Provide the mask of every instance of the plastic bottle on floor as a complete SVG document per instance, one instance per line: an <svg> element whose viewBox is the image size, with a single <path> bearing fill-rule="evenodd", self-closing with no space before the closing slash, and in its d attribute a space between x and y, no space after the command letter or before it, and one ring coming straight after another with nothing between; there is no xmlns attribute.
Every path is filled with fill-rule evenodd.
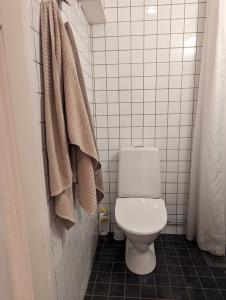
<svg viewBox="0 0 226 300"><path fill-rule="evenodd" d="M109 230L109 214L107 208L103 207L100 208L99 219L99 234L102 236L104 236L108 234Z"/></svg>

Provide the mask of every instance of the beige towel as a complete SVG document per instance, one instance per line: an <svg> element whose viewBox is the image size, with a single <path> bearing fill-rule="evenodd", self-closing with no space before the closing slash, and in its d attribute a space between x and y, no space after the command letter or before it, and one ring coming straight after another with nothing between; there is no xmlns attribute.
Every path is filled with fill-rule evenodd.
<svg viewBox="0 0 226 300"><path fill-rule="evenodd" d="M77 74L79 82L85 105L88 117L89 125L87 123L87 127L90 126L94 140L95 145L95 149L92 150L97 152L92 155L93 159L95 154L96 157L97 155L97 160L98 166L95 170L95 178L97 199L98 203L104 197L103 190L103 184L101 168L100 161L99 161L97 145L96 143L94 130L92 121L92 117L90 111L88 99L86 91L85 83L82 69L78 52L73 33L70 24L67 22L65 25L71 45L73 51L77 72ZM89 202L90 201L85 201L85 194L81 199L81 204L84 208ZM83 143L87 141L84 139L79 142L80 148ZM79 168L80 170L83 168ZM87 194L87 192L84 193ZM85 147L84 145L83 148ZM89 209L88 207L87 210Z"/></svg>
<svg viewBox="0 0 226 300"><path fill-rule="evenodd" d="M42 1L41 6L41 22L42 44L43 68L44 78L46 134L51 196L55 197L55 208L56 214L65 220L65 227L70 227L76 222L74 210L73 186L73 182L78 183L80 205L89 213L95 213L97 206L97 202L101 200L104 196L103 192L101 170L92 123L82 72L75 43L72 32L67 24L68 33L61 19L57 4L52 0L49 1Z"/></svg>

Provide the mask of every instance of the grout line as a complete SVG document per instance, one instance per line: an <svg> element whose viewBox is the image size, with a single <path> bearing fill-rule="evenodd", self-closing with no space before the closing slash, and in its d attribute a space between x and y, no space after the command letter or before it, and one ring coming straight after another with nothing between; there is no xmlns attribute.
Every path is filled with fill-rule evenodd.
<svg viewBox="0 0 226 300"><path fill-rule="evenodd" d="M134 145L133 144L132 133L133 135L133 100L132 96L133 98L132 91L132 66L133 62L132 57L132 43L131 34L132 30L131 13L131 0L130 3L130 19L129 23L130 29L130 46L129 50L130 56L130 83L131 89L130 87L131 93L130 98L131 96L131 102L130 106L131 112L130 120L131 124L131 135L130 146ZM117 0L119 1L121 0Z"/></svg>
<svg viewBox="0 0 226 300"><path fill-rule="evenodd" d="M180 105L179 122L179 133L178 150L178 157L177 174L177 187L176 204L176 221L178 221L178 200L179 186L178 182L179 178L179 167L180 169L179 162L179 154L181 139L181 110L182 104L181 106L182 100L181 102L182 96L183 81L184 65L184 48L182 48L182 65L181 80L181 84L180 101ZM185 28L185 20L184 18L183 29L183 47L185 43L185 38L184 34ZM184 14L185 16L186 6L186 5L184 5ZM176 225L176 233L178 233L178 225Z"/></svg>
<svg viewBox="0 0 226 300"><path fill-rule="evenodd" d="M142 98L143 104L143 115L142 122L143 120L142 127L143 127L142 134L142 146L144 146L145 128L144 124L145 118L145 105L144 96L145 84L144 80L145 76L145 61L144 57L145 51L145 20L145 6L143 6L143 23L143 37L142 35L143 41L143 54L142 52L143 60L143 89L142 93L143 92ZM140 292L140 298L141 296L141 290ZM143 5L144 5L144 0L143 1ZM132 37L132 33L131 31L131 35Z"/></svg>
<svg viewBox="0 0 226 300"><path fill-rule="evenodd" d="M109 142L110 138L109 131L109 120L108 115L109 117L108 111L109 113L108 96L107 91L108 91L107 87L108 87L107 67L107 53L106 46L107 42L106 35L106 24L104 24L105 46L105 51L104 49L105 57L105 67L106 79L105 77L106 83L106 97L107 115L107 138L108 156L108 177L110 181L110 158L109 151L110 147ZM111 200L109 196L108 203L109 207L109 211L111 211ZM111 226L112 222L111 218L111 214L110 213L109 218L110 216L109 225L111 231ZM109 195L111 191L111 186L109 182L108 187Z"/></svg>
<svg viewBox="0 0 226 300"><path fill-rule="evenodd" d="M168 168L167 164L169 160L168 157L168 148L169 130L169 102L170 84L170 76L171 70L170 65L169 63L169 67L168 84L168 97L167 114L167 131L166 148L166 163L165 180L165 202L167 205L167 187L168 181L167 177L168 171L167 173ZM171 47L171 21L170 23L170 39L169 43ZM172 18L172 0L171 1L170 17ZM170 47L169 56L169 62L170 60L171 53L171 49Z"/></svg>

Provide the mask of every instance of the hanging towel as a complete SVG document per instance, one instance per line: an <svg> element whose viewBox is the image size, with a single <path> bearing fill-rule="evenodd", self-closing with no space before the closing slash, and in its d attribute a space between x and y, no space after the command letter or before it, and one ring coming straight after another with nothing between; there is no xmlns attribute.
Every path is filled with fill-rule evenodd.
<svg viewBox="0 0 226 300"><path fill-rule="evenodd" d="M71 139L71 144L80 146L77 148L73 148L77 153L77 164L78 166L77 173L75 167L73 169L73 173L77 175L79 186L80 204L86 211L91 212L95 211L96 207L92 208L93 204L95 204L95 201L93 201L93 197L96 197L98 202L102 200L104 196L103 189L103 184L101 168L95 136L89 105L85 84L83 73L77 48L73 33L70 24L67 22L65 25L68 35L74 58L77 73L77 77L75 81L79 83L82 95L83 96L79 95L77 103L77 111L75 116L73 117L80 118L80 122L74 126L82 126L81 131L85 132L82 136L75 133L79 130L72 130L71 132L75 134ZM95 166L93 172L93 166L91 169L91 174L89 174L90 165L90 158L93 158ZM93 181L83 180L86 178L90 178L94 172L95 186ZM67 76L71 76L68 73L68 68L65 64L66 72ZM80 115L79 107L80 105L82 109ZM67 84L70 80L65 77ZM89 162L85 164L85 162L89 157ZM90 146L88 143L92 141L93 142ZM91 196L93 192L95 194Z"/></svg>
<svg viewBox="0 0 226 300"><path fill-rule="evenodd" d="M95 213L97 208L97 203L104 197L102 185L101 166L99 159L86 92L81 68L76 47L71 30L67 24L68 32L61 18L57 4L53 0L41 2L41 25L42 47L43 68L45 103L45 113L46 135L48 161L51 196L55 198L55 211L58 216L61 217L66 228L70 228L76 221L74 205L75 197L75 193L73 193L73 183L77 183L78 187L78 196L80 204L88 213Z"/></svg>

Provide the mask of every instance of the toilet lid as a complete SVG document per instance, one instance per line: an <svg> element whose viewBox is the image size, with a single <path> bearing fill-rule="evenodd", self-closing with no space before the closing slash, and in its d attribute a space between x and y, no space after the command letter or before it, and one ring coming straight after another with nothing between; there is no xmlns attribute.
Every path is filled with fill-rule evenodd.
<svg viewBox="0 0 226 300"><path fill-rule="evenodd" d="M116 200L115 215L116 221L119 227L131 233L136 234L142 235L153 234L161 231L165 226L167 222L167 213L165 203L163 199L138 198L119 198Z"/></svg>

